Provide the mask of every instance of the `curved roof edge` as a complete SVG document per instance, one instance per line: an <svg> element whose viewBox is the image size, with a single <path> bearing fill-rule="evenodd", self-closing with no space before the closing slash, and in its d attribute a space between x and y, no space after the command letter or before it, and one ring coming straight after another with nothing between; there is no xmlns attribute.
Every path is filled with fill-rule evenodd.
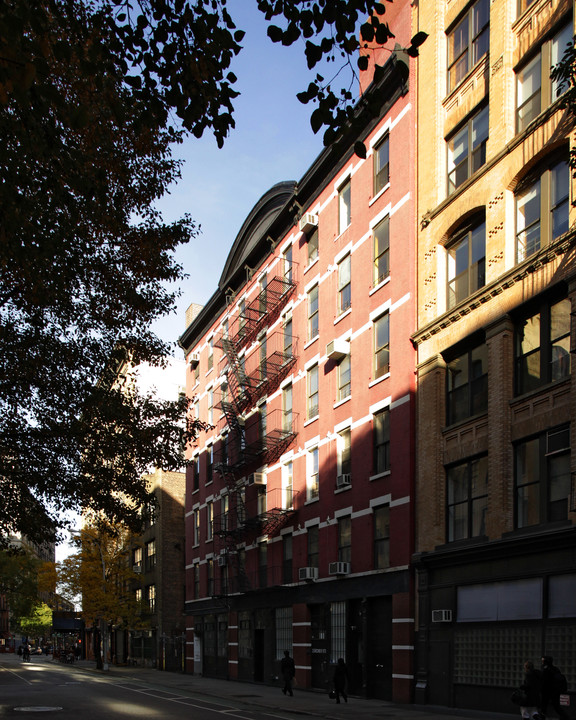
<svg viewBox="0 0 576 720"><path fill-rule="evenodd" d="M219 283L219 288L223 291L235 283L238 272L244 272L245 266L249 264L250 257L261 241L266 238L266 233L279 215L284 207L294 195L296 187L296 181L283 181L272 186L257 202L248 215L236 237L226 261Z"/></svg>

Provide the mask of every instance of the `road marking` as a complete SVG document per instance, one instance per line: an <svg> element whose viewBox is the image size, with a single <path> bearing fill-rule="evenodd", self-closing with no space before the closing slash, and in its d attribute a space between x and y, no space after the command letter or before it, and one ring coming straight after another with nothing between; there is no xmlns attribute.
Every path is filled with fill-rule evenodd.
<svg viewBox="0 0 576 720"><path fill-rule="evenodd" d="M19 673L16 672L7 668L6 666L1 666L0 664L0 669L5 671L14 675L19 679L31 685L33 683L25 678L20 676Z"/></svg>

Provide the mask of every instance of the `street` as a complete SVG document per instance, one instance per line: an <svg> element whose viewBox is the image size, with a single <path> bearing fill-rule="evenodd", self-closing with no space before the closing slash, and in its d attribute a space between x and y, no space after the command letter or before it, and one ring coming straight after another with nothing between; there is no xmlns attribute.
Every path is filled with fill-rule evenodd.
<svg viewBox="0 0 576 720"><path fill-rule="evenodd" d="M209 720L223 716L251 720L270 718L290 718L291 714L250 708L246 703L206 698L154 688L145 683L114 677L98 676L78 670L72 667L49 662L43 656L28 663L17 662L0 657L0 717L37 718L39 714L52 714L60 718L68 718L75 720L113 720L117 718L185 718L196 717L202 720Z"/></svg>

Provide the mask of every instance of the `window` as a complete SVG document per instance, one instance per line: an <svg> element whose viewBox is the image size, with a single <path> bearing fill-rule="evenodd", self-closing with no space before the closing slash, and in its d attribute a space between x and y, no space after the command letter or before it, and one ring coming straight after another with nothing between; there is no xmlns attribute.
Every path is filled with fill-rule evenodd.
<svg viewBox="0 0 576 720"><path fill-rule="evenodd" d="M448 159L448 195L452 193L481 167L486 163L486 146L489 130L489 110L487 105L475 115L447 141Z"/></svg>
<svg viewBox="0 0 576 720"><path fill-rule="evenodd" d="M194 516L193 523L194 521L193 534L193 543L195 547L199 544L200 532L200 512L197 508L194 511Z"/></svg>
<svg viewBox="0 0 576 720"><path fill-rule="evenodd" d="M338 519L338 561L350 563L351 561L351 517L348 516Z"/></svg>
<svg viewBox="0 0 576 720"><path fill-rule="evenodd" d="M259 586L262 588L267 586L267 545L264 541L258 544L258 574Z"/></svg>
<svg viewBox="0 0 576 720"><path fill-rule="evenodd" d="M199 489L200 473L200 456L196 455L193 459L192 467L193 481L193 491L197 491Z"/></svg>
<svg viewBox="0 0 576 720"><path fill-rule="evenodd" d="M240 300L239 307L239 338L243 338L246 334L247 330L246 329L247 318L246 313L246 301L244 298Z"/></svg>
<svg viewBox="0 0 576 720"><path fill-rule="evenodd" d="M351 307L351 255L347 254L338 264L338 312L342 313Z"/></svg>
<svg viewBox="0 0 576 720"><path fill-rule="evenodd" d="M214 415L213 411L214 401L214 393L212 388L207 391L208 411L208 423L213 424Z"/></svg>
<svg viewBox="0 0 576 720"><path fill-rule="evenodd" d="M260 279L258 283L259 287L258 306L259 311L260 315L264 315L267 311L267 276L265 273Z"/></svg>
<svg viewBox="0 0 576 720"><path fill-rule="evenodd" d="M292 535L285 535L283 538L283 583L293 583L293 550Z"/></svg>
<svg viewBox="0 0 576 720"><path fill-rule="evenodd" d="M307 459L307 500L312 500L318 498L319 494L319 449L317 447L312 449L308 452Z"/></svg>
<svg viewBox="0 0 576 720"><path fill-rule="evenodd" d="M260 440L263 445L267 434L267 409L266 402L258 406L258 431Z"/></svg>
<svg viewBox="0 0 576 720"><path fill-rule="evenodd" d="M309 526L307 530L307 566L318 568L319 566L319 525Z"/></svg>
<svg viewBox="0 0 576 720"><path fill-rule="evenodd" d="M319 237L318 230L316 227L309 235L307 240L307 244L308 264L312 263L318 258L319 250Z"/></svg>
<svg viewBox="0 0 576 720"><path fill-rule="evenodd" d="M197 399L194 403L194 418L197 420L199 420L200 416L200 405L198 400Z"/></svg>
<svg viewBox="0 0 576 720"><path fill-rule="evenodd" d="M389 313L384 314L374 321L374 377L379 378L389 372Z"/></svg>
<svg viewBox="0 0 576 720"><path fill-rule="evenodd" d="M288 283L292 283L293 279L293 249L291 244L284 254L284 278Z"/></svg>
<svg viewBox="0 0 576 720"><path fill-rule="evenodd" d="M195 385L199 380L200 371L200 367L199 363L195 366L194 371L194 379Z"/></svg>
<svg viewBox="0 0 576 720"><path fill-rule="evenodd" d="M338 433L337 444L338 455L337 458L337 473L340 478L346 478L349 484L351 476L351 429L349 427Z"/></svg>
<svg viewBox="0 0 576 720"><path fill-rule="evenodd" d="M292 316L288 314L285 318L283 326L283 361L287 361L292 357L293 353L293 334L292 336L293 325Z"/></svg>
<svg viewBox="0 0 576 720"><path fill-rule="evenodd" d="M453 30L448 33L448 91L450 92L465 78L468 73L487 53L489 49L489 28L490 0L477 0L469 9Z"/></svg>
<svg viewBox="0 0 576 720"><path fill-rule="evenodd" d="M458 234L447 251L448 305L449 309L453 307L473 293L485 285L485 221Z"/></svg>
<svg viewBox="0 0 576 720"><path fill-rule="evenodd" d="M267 489L265 485L256 485L256 498L257 516L264 516L267 511Z"/></svg>
<svg viewBox="0 0 576 720"><path fill-rule="evenodd" d="M543 523L568 519L568 502L570 494L570 447L569 426L562 426L548 431L536 437L520 443L515 448L516 523L517 528L529 527Z"/></svg>
<svg viewBox="0 0 576 720"><path fill-rule="evenodd" d="M550 75L552 67L560 61L568 44L572 41L572 23L564 27L549 40L543 44L537 55L519 70L516 77L517 113L517 132L523 131L528 125L534 119L568 89L567 85L551 80Z"/></svg>
<svg viewBox="0 0 576 720"><path fill-rule="evenodd" d="M193 568L193 593L194 593L193 597L197 600L200 596L200 569L199 564L195 564Z"/></svg>
<svg viewBox="0 0 576 720"><path fill-rule="evenodd" d="M378 194L389 182L389 136L387 135L374 147L373 160L373 171L374 175L373 190L374 195Z"/></svg>
<svg viewBox="0 0 576 720"><path fill-rule="evenodd" d="M308 339L310 340L318 336L319 332L319 286L315 285L308 293Z"/></svg>
<svg viewBox="0 0 576 720"><path fill-rule="evenodd" d="M447 362L447 421L449 425L460 421L472 416L486 412L488 404L488 353L486 343L482 344L452 359Z"/></svg>
<svg viewBox="0 0 576 720"><path fill-rule="evenodd" d="M211 370L213 367L213 361L214 359L213 354L214 350L213 343L213 338L208 339L208 370Z"/></svg>
<svg viewBox="0 0 576 720"><path fill-rule="evenodd" d="M147 542L145 547L146 553L146 570L152 570L156 565L156 547L155 540L150 540L152 541Z"/></svg>
<svg viewBox="0 0 576 720"><path fill-rule="evenodd" d="M263 382L267 379L267 343L266 334L260 339L259 348L259 373L260 381Z"/></svg>
<svg viewBox="0 0 576 720"><path fill-rule="evenodd" d="M390 567L390 539L389 516L389 505L374 508L373 519L374 555L374 569L384 569Z"/></svg>
<svg viewBox="0 0 576 720"><path fill-rule="evenodd" d="M339 212L339 235L350 225L351 219L351 183L350 179L341 186L338 192Z"/></svg>
<svg viewBox="0 0 576 720"><path fill-rule="evenodd" d="M318 365L315 365L307 371L307 418L309 419L317 417L319 412L319 408Z"/></svg>
<svg viewBox="0 0 576 720"><path fill-rule="evenodd" d="M229 515L229 495L223 495L221 498L221 510L220 525L219 529L224 531L228 531L229 521L228 523Z"/></svg>
<svg viewBox="0 0 576 720"><path fill-rule="evenodd" d="M283 489L284 497L283 508L288 509L293 508L293 462L291 461L283 465Z"/></svg>
<svg viewBox="0 0 576 720"><path fill-rule="evenodd" d="M213 558L207 559L207 593L210 597L214 595L214 562Z"/></svg>
<svg viewBox="0 0 576 720"><path fill-rule="evenodd" d="M351 395L351 356L349 352L338 364L338 401L341 401L347 398Z"/></svg>
<svg viewBox="0 0 576 720"><path fill-rule="evenodd" d="M276 660L281 660L284 655L284 650L293 648L293 629L294 625L293 616L293 610L291 606L289 607L275 609L276 647Z"/></svg>
<svg viewBox="0 0 576 720"><path fill-rule="evenodd" d="M155 584L147 585L146 592L146 598L149 610L153 614L156 610L156 588Z"/></svg>
<svg viewBox="0 0 576 720"><path fill-rule="evenodd" d="M283 428L285 432L293 432L293 392L291 384L282 389L283 401Z"/></svg>
<svg viewBox="0 0 576 720"><path fill-rule="evenodd" d="M206 451L206 484L212 483L213 478L213 445L208 445Z"/></svg>
<svg viewBox="0 0 576 720"><path fill-rule="evenodd" d="M517 262L521 262L547 245L568 230L570 177L568 163L563 159L543 171L539 177L528 179L516 194L516 246Z"/></svg>
<svg viewBox="0 0 576 720"><path fill-rule="evenodd" d="M534 313L534 305L530 315L520 319L515 326L516 395L522 394L538 388L548 383L559 381L569 377L571 370L570 335L571 301L566 298L559 301L540 301Z"/></svg>
<svg viewBox="0 0 576 720"><path fill-rule="evenodd" d="M142 566L142 548L140 547L134 549L133 554L133 569L137 572L141 572Z"/></svg>
<svg viewBox="0 0 576 720"><path fill-rule="evenodd" d="M388 408L373 415L373 438L374 460L374 474L379 474L390 470L390 412Z"/></svg>
<svg viewBox="0 0 576 720"><path fill-rule="evenodd" d="M213 525L214 519L213 504L211 501L206 504L207 527L206 534L206 540L210 542L213 538Z"/></svg>
<svg viewBox="0 0 576 720"><path fill-rule="evenodd" d="M447 483L447 512L448 542L486 535L486 520L488 505L488 457L481 457L446 469Z"/></svg>
<svg viewBox="0 0 576 720"><path fill-rule="evenodd" d="M373 236L374 268L374 285L377 285L389 276L389 217L387 217L374 227Z"/></svg>

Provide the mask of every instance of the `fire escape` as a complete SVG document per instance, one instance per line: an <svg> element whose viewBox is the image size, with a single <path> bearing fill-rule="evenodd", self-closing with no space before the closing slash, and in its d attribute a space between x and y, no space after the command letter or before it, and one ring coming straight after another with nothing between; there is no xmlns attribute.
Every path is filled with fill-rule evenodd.
<svg viewBox="0 0 576 720"><path fill-rule="evenodd" d="M216 340L215 345L223 350L221 398L217 406L222 410L224 423L227 428L214 456L214 470L221 475L228 489L225 509L214 516L213 531L219 546L218 565L226 565L236 573L220 585L220 595L253 589L237 546L254 540L258 536L276 534L294 512L292 490L267 489L265 474L256 470L277 460L295 438L295 416L291 410L277 409L267 412L265 404L258 405L259 400L276 390L281 382L289 373L296 360L296 339L284 329L265 335L266 330L278 317L296 288L291 267L286 276L273 276L254 300L241 308L240 314ZM246 354L246 350L255 340L259 340L258 346Z"/></svg>

